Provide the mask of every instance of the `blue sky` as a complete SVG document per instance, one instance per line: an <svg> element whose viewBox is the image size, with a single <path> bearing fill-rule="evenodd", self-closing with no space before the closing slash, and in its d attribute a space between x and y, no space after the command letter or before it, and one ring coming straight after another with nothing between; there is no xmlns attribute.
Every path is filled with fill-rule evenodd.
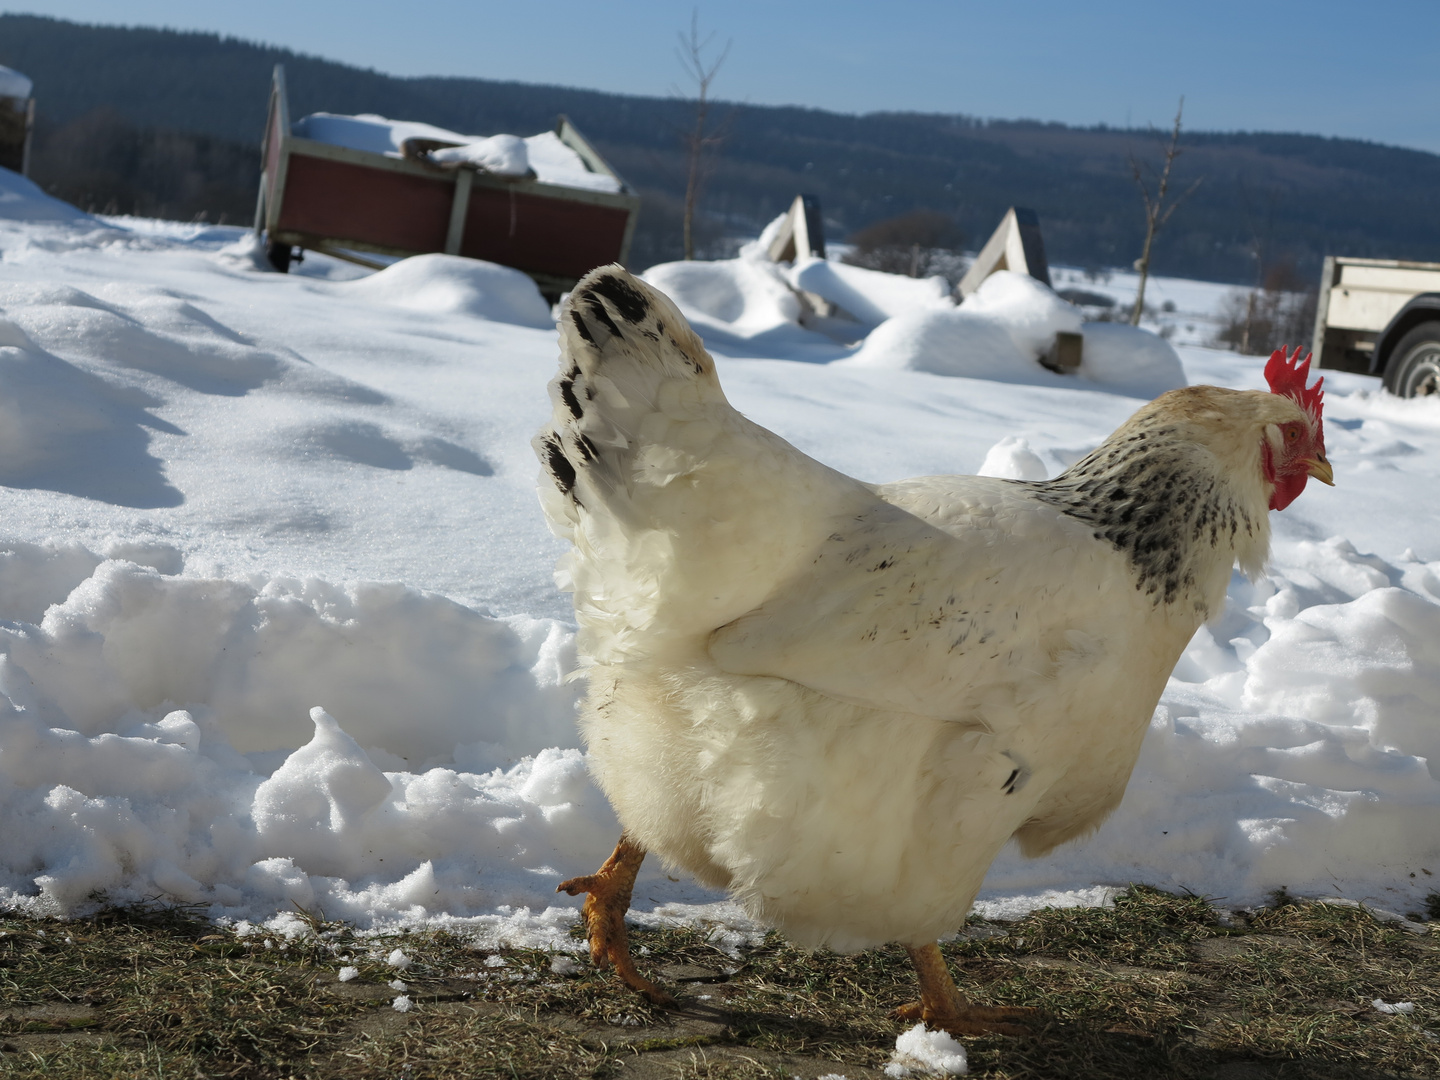
<svg viewBox="0 0 1440 1080"><path fill-rule="evenodd" d="M685 88L674 40L698 8L702 31L715 31L715 46L734 43L714 86L717 97L757 104L794 104L847 112L899 109L1094 124L1167 126L1183 93L1187 127L1196 130L1272 130L1353 137L1440 152L1440 0L1375 0L1367 5L1326 0L1207 0L1201 3L1051 0L811 2L731 0L724 4L646 2L438 0L258 0L220 5L197 0L48 0L2 8L88 22L214 31L400 75L436 74L520 80L662 96Z"/></svg>

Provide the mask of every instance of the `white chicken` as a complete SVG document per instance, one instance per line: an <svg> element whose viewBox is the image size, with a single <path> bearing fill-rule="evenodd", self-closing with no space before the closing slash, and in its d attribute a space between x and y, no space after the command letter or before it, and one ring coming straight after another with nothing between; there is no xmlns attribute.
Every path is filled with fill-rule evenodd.
<svg viewBox="0 0 1440 1080"><path fill-rule="evenodd" d="M596 874L561 884L572 895L583 892L593 958L657 1002L669 997L634 969L623 928L636 871L647 851L736 898L752 915L803 945L851 951L896 940L907 947L919 973L921 1000L897 1013L957 1033L1024 1032L1032 1010L972 1005L953 984L935 941L961 926L993 858L1012 837L1032 857L1096 828L1119 802L1164 683L1196 628L1221 609L1233 565L1255 574L1269 553L1268 509L1286 506L1312 476L1333 482L1324 451L1319 384L1305 388L1308 365L1277 351L1267 367L1272 393L1195 386L1168 393L1142 408L1095 451L1053 481L1029 482L956 475L868 485L826 467L732 409L721 390L713 361L669 299L613 265L592 272L576 287L561 317L561 370L550 386L554 420L534 441L544 468L540 498L555 533L573 542L556 575L573 596L589 690L581 724L592 770L625 830L614 855Z"/></svg>

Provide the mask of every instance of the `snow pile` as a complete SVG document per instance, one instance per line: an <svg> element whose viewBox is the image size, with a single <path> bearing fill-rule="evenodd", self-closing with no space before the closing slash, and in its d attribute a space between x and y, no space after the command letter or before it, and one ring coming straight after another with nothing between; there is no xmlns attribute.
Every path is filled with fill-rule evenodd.
<svg viewBox="0 0 1440 1080"><path fill-rule="evenodd" d="M1034 359L1043 355L1051 348L1059 332L1080 333L1083 321L1079 310L1058 297L1049 287L1026 274L1010 271L999 271L986 278L975 292L965 299L961 309L968 313L993 319L1003 325L1019 352Z"/></svg>
<svg viewBox="0 0 1440 1080"><path fill-rule="evenodd" d="M0 66L0 97L24 99L30 97L33 91L33 81L19 72L4 66Z"/></svg>
<svg viewBox="0 0 1440 1080"><path fill-rule="evenodd" d="M431 140L451 145L431 153L436 161L468 163L506 177L524 177L532 170L540 181L567 187L618 193L622 186L614 176L590 170L580 155L550 130L524 139L504 133L487 137L461 134L421 122L392 120L375 114L343 115L321 112L308 115L291 124L296 137L393 157L403 157L402 146L408 139Z"/></svg>
<svg viewBox="0 0 1440 1080"><path fill-rule="evenodd" d="M815 258L798 261L785 275L795 288L817 295L841 308L863 324L877 325L892 317L917 312L954 309L950 286L943 277L913 278Z"/></svg>
<svg viewBox="0 0 1440 1080"><path fill-rule="evenodd" d="M1082 361L1078 374L1093 383L1138 397L1149 398L1188 384L1180 358L1168 341L1146 329L1115 322L1084 323Z"/></svg>
<svg viewBox="0 0 1440 1080"><path fill-rule="evenodd" d="M767 261L743 258L711 262L689 261L660 264L645 270L643 278L671 298L696 330L708 341L717 338L726 341L751 341L778 336L792 342L807 334L798 327L802 311L801 301L783 277L782 268Z"/></svg>
<svg viewBox="0 0 1440 1080"><path fill-rule="evenodd" d="M1059 298L1051 289L1026 275L1003 270L992 275L958 308L917 311L882 322L848 363L858 366L925 371L943 375L1053 385L1062 379L1076 380L1145 399L1186 384L1180 359L1168 342L1145 330L1109 323L1083 323L1079 310ZM1059 332L1083 333L1082 363L1074 375L1059 375L1043 369L1038 362L1052 347Z"/></svg>
<svg viewBox="0 0 1440 1080"><path fill-rule="evenodd" d="M1028 441L1023 436L1006 436L989 450L975 475L1029 481L1038 481L1049 478L1049 471L1044 462L1035 452Z"/></svg>
<svg viewBox="0 0 1440 1080"><path fill-rule="evenodd" d="M884 1070L885 1076L900 1080L910 1077L943 1076L957 1076L969 1073L965 1047L947 1032L928 1030L923 1023L919 1023L897 1037L894 1054Z"/></svg>
<svg viewBox="0 0 1440 1080"><path fill-rule="evenodd" d="M236 582L172 577L127 561L103 560L85 549L13 545L0 564L0 799L7 808L7 828L0 840L0 894L39 912L69 912L98 889L119 900L158 894L215 905L215 913L264 916L293 902L365 921L414 912L477 914L503 904L541 904L549 900L551 866L579 873L610 840L616 826L573 745L575 687L561 680L574 663L570 632L552 623L520 618L497 620L394 584L336 589L315 581ZM322 708L306 708L308 701L326 701L349 729ZM26 620L49 602L39 623Z"/></svg>
<svg viewBox="0 0 1440 1080"><path fill-rule="evenodd" d="M76 207L46 194L28 178L6 169L0 169L0 219L29 222L63 222L71 224L87 224L98 227L101 223Z"/></svg>
<svg viewBox="0 0 1440 1080"><path fill-rule="evenodd" d="M554 326L549 306L530 277L519 270L484 261L443 254L423 254L404 259L370 276L336 286L338 290L366 301L389 304L424 313L469 315L489 320L543 329Z"/></svg>
<svg viewBox="0 0 1440 1080"><path fill-rule="evenodd" d="M1135 879L1250 903L1281 884L1303 895L1330 894L1339 882L1364 878L1371 883L1370 902L1393 908L1440 870L1440 729L1433 723L1440 700L1440 562L1386 561L1337 540L1280 544L1270 577L1252 584L1237 576L1219 622L1200 630L1183 656L1156 713L1122 805L1091 840L1030 863L1007 851L993 867L987 888L1025 893L1049 881L1086 874L1118 884Z"/></svg>

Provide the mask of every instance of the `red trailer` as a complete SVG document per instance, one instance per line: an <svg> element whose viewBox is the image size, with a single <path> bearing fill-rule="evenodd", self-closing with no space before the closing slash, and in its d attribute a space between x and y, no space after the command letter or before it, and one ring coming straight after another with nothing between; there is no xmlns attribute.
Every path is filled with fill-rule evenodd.
<svg viewBox="0 0 1440 1080"><path fill-rule="evenodd" d="M441 252L499 263L524 271L552 298L571 288L583 274L597 266L626 260L639 210L639 197L562 115L554 134L577 155L589 172L612 178L616 192L569 187L525 177L502 177L468 167L442 167L423 159L403 158L297 137L292 131L282 65L275 66L254 229L265 234L267 255L277 270L287 271L295 247L317 251L379 269L383 264L361 253L403 256Z"/></svg>

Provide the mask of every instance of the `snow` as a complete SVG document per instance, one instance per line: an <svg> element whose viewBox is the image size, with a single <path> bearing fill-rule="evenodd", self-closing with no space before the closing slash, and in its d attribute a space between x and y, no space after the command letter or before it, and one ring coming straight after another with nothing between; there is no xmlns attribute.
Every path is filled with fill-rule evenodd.
<svg viewBox="0 0 1440 1080"><path fill-rule="evenodd" d="M504 177L525 177L532 169L540 181L567 187L618 193L622 186L614 176L591 171L580 156L551 130L524 139L507 133L487 137L461 134L420 122L392 120L375 114L343 115L321 112L308 115L291 124L296 137L393 157L403 157L402 146L408 138L459 144L433 151L430 156L437 162L470 164Z"/></svg>
<svg viewBox="0 0 1440 1080"><path fill-rule="evenodd" d="M1416 1007L1413 1002L1406 1002L1388 1003L1378 998L1372 1000L1372 1006L1379 1012L1392 1015L1399 1014L1404 1015L1413 1013Z"/></svg>
<svg viewBox="0 0 1440 1080"><path fill-rule="evenodd" d="M968 1071L967 1055L964 1046L947 1032L928 1030L922 1022L897 1036L895 1051L890 1062L885 1066L884 1073L895 1080L916 1076L948 1076L965 1075Z"/></svg>
<svg viewBox="0 0 1440 1080"><path fill-rule="evenodd" d="M544 330L554 326L549 307L531 278L512 268L451 255L427 254L404 259L371 276L342 284L339 291L368 302L387 304L426 314L458 314Z"/></svg>
<svg viewBox="0 0 1440 1080"><path fill-rule="evenodd" d="M8 67L0 66L0 97L24 99L29 98L33 91L33 81L26 76Z"/></svg>
<svg viewBox="0 0 1440 1080"><path fill-rule="evenodd" d="M475 165L486 171L497 175L513 177L525 177L531 170L525 141L514 135L500 134L459 146L442 148L431 152L432 159L443 163L458 162Z"/></svg>
<svg viewBox="0 0 1440 1080"><path fill-rule="evenodd" d="M796 263L785 275L791 284L839 306L863 324L876 325L893 316L951 307L950 286L942 276L916 279L812 257Z"/></svg>
<svg viewBox="0 0 1440 1080"><path fill-rule="evenodd" d="M1145 399L1187 384L1180 358L1168 343L1151 332L1115 323L1085 323L1080 310L1060 299L1053 291L1026 275L1005 270L991 275L960 307L939 306L903 313L881 324L846 363L854 366L921 371L942 375L1055 386L1094 385ZM1035 361L1046 354L1060 333L1082 333L1082 363L1076 373L1064 375L1049 371Z"/></svg>
<svg viewBox="0 0 1440 1080"><path fill-rule="evenodd" d="M290 276L267 272L241 229L87 216L0 172L0 808L0 905L31 913L76 914L95 901L172 897L277 943L307 932L295 905L366 926L447 926L490 948L524 944L577 954L569 932L579 902L553 893L560 878L592 871L609 854L619 826L587 774L576 734L573 623L551 572L560 549L540 520L530 439L545 418L557 349L549 314L528 280L505 268L434 255L371 274L311 252ZM1254 905L1279 886L1403 913L1422 909L1440 865L1440 542L1430 493L1440 472L1440 401L1397 401L1366 377L1326 372L1327 440L1339 487L1312 489L1273 521L1276 540L1268 577L1233 580L1224 614L1197 635L1168 684L1122 807L1092 838L1031 862L1008 850L994 865L976 911L1007 919L1039 905L1105 904L1133 880ZM1261 359L1181 344L1115 324L1084 324L1086 369L1062 376L1039 367L1033 350L1074 315L1031 284L997 281L992 302L955 307L924 283L833 273L889 315L853 349L802 325L797 281L815 284L820 272L747 259L653 267L646 276L676 297L715 352L727 394L740 410L835 467L868 481L973 470L1019 478L1054 475L1093 448L1150 394L1181 381L1261 388ZM715 947L732 954L764 932L734 905L647 862L636 894L638 923L709 925ZM953 365L945 375L903 358L943 354Z"/></svg>

